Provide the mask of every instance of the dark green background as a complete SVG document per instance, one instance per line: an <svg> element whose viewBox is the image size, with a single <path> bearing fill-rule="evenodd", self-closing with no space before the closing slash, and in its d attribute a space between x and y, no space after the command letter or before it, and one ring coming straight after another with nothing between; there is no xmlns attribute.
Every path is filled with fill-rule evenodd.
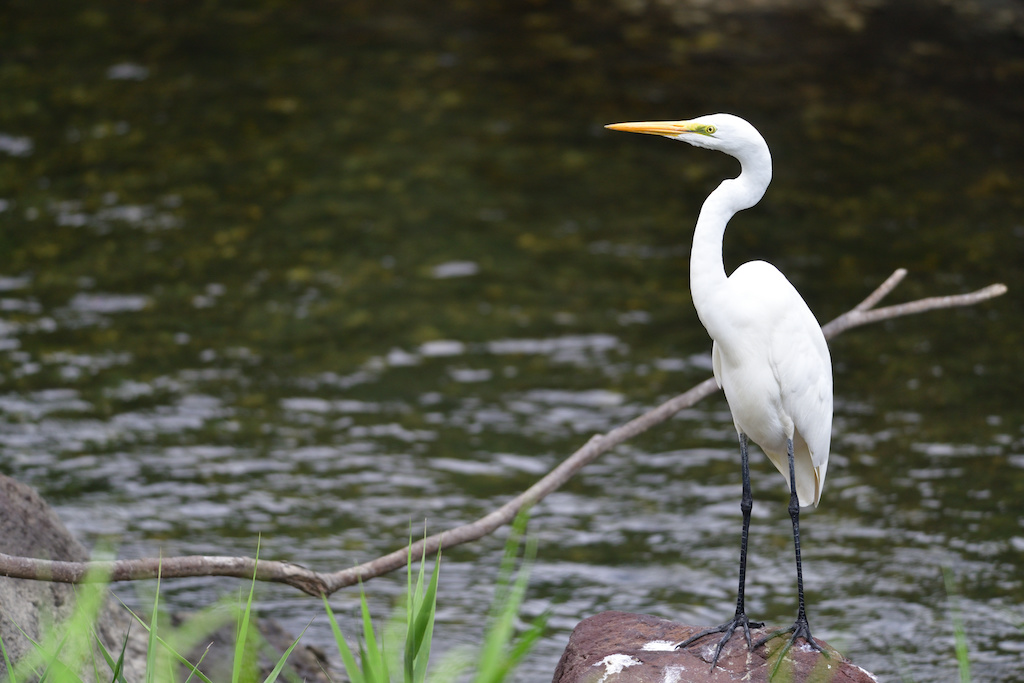
<svg viewBox="0 0 1024 683"><path fill-rule="evenodd" d="M813 631L886 679L954 680L951 619L941 569L953 570L977 680L1016 680L1024 647L1021 301L1024 236L1024 45L1019 37L929 2L883 4L852 24L817 12L693 13L592 2L13 2L0 12L0 469L39 488L86 541L113 536L123 556L253 552L262 533L261 555L331 571L401 547L411 523L435 531L477 517L525 487L596 432L608 430L708 376L710 344L688 301L686 258L699 203L736 162L664 140L605 132L603 123L730 111L752 120L772 146L776 176L762 204L734 219L725 241L727 268L762 257L786 272L823 322L855 304L899 266L911 271L892 302L1007 283L1010 294L975 308L935 312L853 331L831 343L837 393L833 453L821 506L803 518L806 581ZM541 542L525 616L552 610L552 630L521 671L521 681L545 681L577 620L606 608L639 611L695 623L718 623L732 611L739 526L738 454L727 406L719 395L601 459L537 508L532 528ZM788 625L796 610L783 479L757 454L749 606L750 616ZM437 643L475 643L498 565L501 537L450 552L442 577ZM319 610L315 601L278 587L260 587L260 608L298 630ZM170 604L193 609L236 587L225 579L166 583ZM383 615L405 580L388 577L367 585L375 610ZM328 644L327 624L316 622L304 638ZM334 600L341 614L355 615L354 595ZM453 261L470 275L440 278Z"/></svg>

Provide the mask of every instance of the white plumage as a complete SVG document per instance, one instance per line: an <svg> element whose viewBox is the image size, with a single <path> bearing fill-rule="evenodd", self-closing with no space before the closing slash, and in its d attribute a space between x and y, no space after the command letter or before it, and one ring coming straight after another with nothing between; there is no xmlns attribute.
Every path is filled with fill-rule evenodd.
<svg viewBox="0 0 1024 683"><path fill-rule="evenodd" d="M772 178L771 156L764 138L747 121L729 114L715 114L691 120L610 124L611 129L659 135L729 154L741 162L740 176L723 181L705 200L695 227L690 263L690 293L699 318L713 340L712 358L715 378L724 391L740 438L743 470L743 531L740 561L740 582L735 619L682 642L681 647L710 633L723 633L711 669L735 628L743 627L749 647L751 623L744 609L744 583L751 498L745 439L756 442L785 478L791 492L790 508L796 553L799 612L790 643L800 636L813 646L804 606L799 537L799 505L818 505L825 481L829 454L833 407L831 359L820 325L798 292L779 270L765 261L746 262L726 277L722 253L723 236L728 222L737 212L752 207L761 199ZM796 482L790 482L791 467Z"/></svg>

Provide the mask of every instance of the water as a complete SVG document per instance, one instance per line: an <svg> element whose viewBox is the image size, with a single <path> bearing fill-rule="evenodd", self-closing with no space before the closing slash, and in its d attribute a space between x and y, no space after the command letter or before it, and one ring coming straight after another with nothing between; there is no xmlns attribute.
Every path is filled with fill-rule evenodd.
<svg viewBox="0 0 1024 683"><path fill-rule="evenodd" d="M122 557L206 553L260 554L329 572L401 547L411 524L435 531L477 518L532 483L590 436L620 424L709 375L709 343L688 301L686 257L699 202L735 166L728 158L651 138L605 133L603 123L733 110L757 123L774 151L776 177L763 203L735 220L726 237L726 266L764 257L784 269L823 321L854 305L898 266L911 270L893 302L1008 283L1010 294L976 308L936 312L849 332L831 343L837 389L833 450L822 506L803 517L805 578L814 632L884 679L956 680L951 614L941 572L952 570L977 681L1016 680L1023 668L1024 442L1019 391L1024 137L1024 60L1018 39L942 10L878 9L859 30L801 13L726 16L681 26L657 10L627 11L566 4L440 6L409 0L381 9L369 3L188 8L114 2L56 13L45 2L4 8L6 58L0 66L0 468L41 490L83 540L117 539ZM696 623L720 623L733 608L739 524L738 455L728 410L720 394L598 460L537 508L532 528L540 543L524 617L550 609L552 629L521 670L520 681L546 681L575 622L602 609L623 609ZM781 477L755 454L749 613L785 625L795 614L789 523ZM438 631L444 644L475 643L504 536L451 551L442 574ZM299 631L320 608L290 588L262 586L259 607ZM165 583L165 597L174 608L192 609L236 588L234 580L200 579ZM389 576L367 584L376 612L384 613L404 580ZM310 643L329 644L329 629L319 619L305 635ZM350 591L333 599L340 614L354 616L357 602Z"/></svg>

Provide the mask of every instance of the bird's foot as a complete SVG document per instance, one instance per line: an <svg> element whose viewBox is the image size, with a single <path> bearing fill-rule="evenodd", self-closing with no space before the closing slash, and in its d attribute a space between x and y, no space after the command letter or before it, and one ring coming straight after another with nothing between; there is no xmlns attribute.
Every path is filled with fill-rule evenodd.
<svg viewBox="0 0 1024 683"><path fill-rule="evenodd" d="M798 638L803 638L807 645L828 657L828 652L818 643L812 637L807 619L805 615L801 614L797 619L793 626L786 629L778 630L766 636L759 639L754 645L754 649L763 645L769 641L781 636L788 634L792 634L785 646L782 648L774 666L772 674L777 670L783 659L794 644Z"/></svg>
<svg viewBox="0 0 1024 683"><path fill-rule="evenodd" d="M674 645L673 649L683 648L708 635L720 633L724 634L717 644L711 664L711 671L713 671L724 647L736 629L742 627L748 649L753 650L750 630L763 627L763 623L750 621L744 612L737 612L732 620L719 626L706 629Z"/></svg>

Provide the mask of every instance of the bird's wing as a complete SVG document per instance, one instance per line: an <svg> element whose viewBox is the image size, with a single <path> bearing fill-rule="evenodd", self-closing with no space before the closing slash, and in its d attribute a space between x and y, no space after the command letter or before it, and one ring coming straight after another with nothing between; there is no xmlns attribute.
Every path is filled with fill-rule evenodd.
<svg viewBox="0 0 1024 683"><path fill-rule="evenodd" d="M772 363L782 391L781 397L783 409L793 420L794 430L806 442L813 467L822 469L819 475L822 480L829 455L833 408L833 387L830 354L819 325L805 303L797 295L772 341Z"/></svg>
<svg viewBox="0 0 1024 683"><path fill-rule="evenodd" d="M808 307L791 283L773 266L761 260L742 264L728 279L728 290L720 297L727 300L729 315L712 319L715 329L705 323L714 338L721 342L713 359L717 379L724 384L737 427L753 439L788 480L786 437L792 436L795 456L796 488L802 504L817 504L824 483L830 444L832 412L832 378L829 352L819 325Z"/></svg>
<svg viewBox="0 0 1024 683"><path fill-rule="evenodd" d="M802 505L818 505L825 481L830 447L833 402L831 364L828 349L818 324L802 300L797 296L772 341L771 352L773 370L779 383L782 412L792 420L797 491Z"/></svg>

